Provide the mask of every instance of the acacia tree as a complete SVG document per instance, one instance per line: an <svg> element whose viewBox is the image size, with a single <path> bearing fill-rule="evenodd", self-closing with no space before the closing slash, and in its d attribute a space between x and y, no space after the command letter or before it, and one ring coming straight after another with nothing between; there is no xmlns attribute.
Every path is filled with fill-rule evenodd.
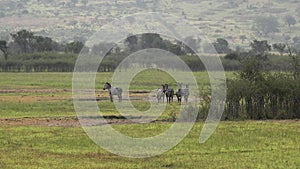
<svg viewBox="0 0 300 169"><path fill-rule="evenodd" d="M229 43L227 42L228 41L222 38L218 38L216 42L212 43L215 49L218 53L230 53L231 51L231 49L229 47Z"/></svg>
<svg viewBox="0 0 300 169"><path fill-rule="evenodd" d="M129 34L124 43L126 45L130 52L132 52L137 51L139 47L138 46L138 37L135 35L133 35Z"/></svg>
<svg viewBox="0 0 300 169"><path fill-rule="evenodd" d="M253 28L259 33L268 36L270 32L271 33L278 32L279 23L278 22L277 18L273 16L260 16L255 19L253 25L254 23Z"/></svg>
<svg viewBox="0 0 300 169"><path fill-rule="evenodd" d="M239 37L242 41L243 44L244 42L247 38L247 36L245 35L240 35Z"/></svg>
<svg viewBox="0 0 300 169"><path fill-rule="evenodd" d="M141 39L141 45L142 49L153 48L161 48L161 46L159 46L163 44L163 40L160 36L159 34L151 33L145 33L147 34L142 34Z"/></svg>
<svg viewBox="0 0 300 169"><path fill-rule="evenodd" d="M285 51L286 47L286 44L280 43L275 43L277 44L273 44L273 48L279 52L281 56L282 56Z"/></svg>
<svg viewBox="0 0 300 169"><path fill-rule="evenodd" d="M22 30L14 34L10 34L14 42L20 47L21 53L28 53L32 51L33 46L34 36L33 32L31 32L26 30Z"/></svg>
<svg viewBox="0 0 300 169"><path fill-rule="evenodd" d="M52 39L48 37L39 36L35 36L34 39L34 50L38 51L39 52L52 51L54 47L54 43Z"/></svg>
<svg viewBox="0 0 300 169"><path fill-rule="evenodd" d="M296 20L293 16L289 15L288 15L286 16L285 16L284 20L285 22L288 26L291 31L291 25L295 25L296 24Z"/></svg>
<svg viewBox="0 0 300 169"><path fill-rule="evenodd" d="M78 41L73 41L75 42L68 43L66 46L65 51L68 52L74 53L76 54L80 53L80 52L84 46L84 45L83 43Z"/></svg>
<svg viewBox="0 0 300 169"><path fill-rule="evenodd" d="M269 51L271 50L271 46L269 45L267 40L261 40L263 41L255 40L254 41L250 43L251 51L255 53L256 54L264 55Z"/></svg>
<svg viewBox="0 0 300 169"><path fill-rule="evenodd" d="M8 56L8 49L7 42L4 40L0 40L0 50L3 52L5 60L7 60Z"/></svg>

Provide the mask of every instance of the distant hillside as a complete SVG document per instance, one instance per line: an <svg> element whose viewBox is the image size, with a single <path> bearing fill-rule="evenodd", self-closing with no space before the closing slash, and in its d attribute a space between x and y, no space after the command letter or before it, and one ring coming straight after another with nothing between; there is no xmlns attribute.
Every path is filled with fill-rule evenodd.
<svg viewBox="0 0 300 169"><path fill-rule="evenodd" d="M231 44L237 46L237 45L247 47L250 41L254 39L266 39L272 43L281 42L292 42L293 37L300 36L300 0L207 0L186 0L182 1L176 0L78 0L61 1L55 0L17 0L13 1L5 0L0 0L0 39L9 40L9 33L23 29L27 29L44 36L49 36L60 41L85 40L102 26L115 19L123 16L145 11L155 11L167 13L187 19L205 33L212 41L219 37L224 38ZM272 33L265 35L255 29L253 24L255 19L264 16L273 16L279 23L277 32ZM289 26L284 19L288 14L295 19L296 23Z"/></svg>

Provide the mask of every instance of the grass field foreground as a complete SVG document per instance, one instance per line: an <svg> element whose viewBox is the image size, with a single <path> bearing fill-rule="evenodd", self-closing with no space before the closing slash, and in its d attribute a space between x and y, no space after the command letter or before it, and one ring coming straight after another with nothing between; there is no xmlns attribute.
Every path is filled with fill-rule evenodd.
<svg viewBox="0 0 300 169"><path fill-rule="evenodd" d="M222 122L216 131L206 143L202 144L198 142L200 132L203 124L198 122L187 137L175 147L166 153L155 157L143 159L133 159L116 156L102 149L90 140L85 133L80 127L30 127L26 126L10 127L0 127L0 167L3 168L296 168L300 166L300 161L299 154L300 150L299 143L300 125L299 121L246 121L244 122ZM114 127L123 133L137 137L143 137L147 133L162 130L171 124L162 123L164 124L154 124L116 125Z"/></svg>
<svg viewBox="0 0 300 169"><path fill-rule="evenodd" d="M214 134L203 144L199 144L199 135L203 125L202 121L197 123L186 138L171 150L161 155L155 157L142 159L132 159L117 156L104 150L92 141L76 121L76 114L73 107L71 88L72 88L72 73L0 73L0 121L0 168L298 168L300 164L300 124L298 120L280 121L255 121L221 122ZM122 133L132 137L147 137L156 135L169 128L172 122L155 122L157 123L141 124L119 123L113 124L113 128ZM133 81L131 90L152 90L169 80L175 83L169 76L163 74L156 79L151 78L151 72L144 72L136 77ZM112 77L112 73L98 73L96 81L98 94L105 98L97 103L107 116L118 115L112 103L109 102L107 91L102 91L103 84ZM209 81L205 72L196 72L195 74L199 87L209 92ZM148 103L133 102L136 107L141 110L147 109ZM178 103L173 103L167 107L167 112L175 112L178 108ZM168 118L169 114L165 114L161 118ZM233 77L233 73L229 72L228 77ZM71 121L71 124L63 124ZM34 121L29 123L25 121Z"/></svg>

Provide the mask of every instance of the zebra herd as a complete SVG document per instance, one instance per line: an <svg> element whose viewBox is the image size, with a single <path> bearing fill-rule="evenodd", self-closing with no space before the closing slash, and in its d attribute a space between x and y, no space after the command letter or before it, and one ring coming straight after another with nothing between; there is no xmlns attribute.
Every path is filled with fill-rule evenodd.
<svg viewBox="0 0 300 169"><path fill-rule="evenodd" d="M156 97L159 103L162 100L164 103L164 96L166 96L167 102L168 103L173 102L173 98L175 94L176 96L179 104L180 103L181 103L182 98L184 98L184 101L187 102L188 102L189 92L189 86L190 85L186 84L184 89L182 88L183 84L184 83L177 83L178 87L178 89L176 93L174 91L174 89L168 87L168 84L162 84L162 89L158 89L156 93Z"/></svg>
<svg viewBox="0 0 300 169"><path fill-rule="evenodd" d="M163 103L166 95L167 104L168 103L173 102L173 98L175 94L179 103L181 103L182 97L186 103L187 101L188 103L189 91L189 84L186 84L184 90L183 87L184 83L177 83L178 87L178 89L176 93L175 93L173 88L169 88L168 84L162 84L162 88L161 89L157 89L156 94L156 96L158 103L162 101ZM110 83L106 82L103 88L103 90L106 90L106 88L109 92L110 97L110 101L113 102L113 95L117 95L119 99L119 101L122 101L122 88L118 87L112 87L112 85Z"/></svg>

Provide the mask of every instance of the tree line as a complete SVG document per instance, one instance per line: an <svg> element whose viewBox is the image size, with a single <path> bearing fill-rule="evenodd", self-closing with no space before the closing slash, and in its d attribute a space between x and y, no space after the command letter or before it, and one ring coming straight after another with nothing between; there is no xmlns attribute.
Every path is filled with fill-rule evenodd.
<svg viewBox="0 0 300 169"><path fill-rule="evenodd" d="M80 52L85 49L84 42L76 41L65 43L59 43L50 38L36 35L32 32L26 30L22 30L18 32L10 34L12 40L8 42L4 40L0 40L0 54L4 57L0 57L0 71L5 72L67 72L73 71L76 60ZM157 34L143 34L139 35L130 35L120 44L101 43L94 46L89 50L93 53L98 54L106 50L105 57L100 66L98 71L103 72L111 72L115 70L119 64L123 61L126 56L143 49L156 48L168 51L180 57L189 67L193 71L206 71L205 67L192 49L198 49L201 43L201 39L197 39L193 37L186 37L183 42L168 39ZM293 46L281 43L270 45L266 40L254 40L250 43L248 51L239 48L232 50L227 40L219 37L212 45L202 45L204 51L210 53L212 49L225 57L221 57L225 71L231 71L241 70L242 66L242 62L245 58L252 57L258 57L264 62L266 67L270 70L290 71L294 68L290 63L290 53L299 53L299 48L298 50ZM278 54L270 54L270 50L277 51Z"/></svg>
<svg viewBox="0 0 300 169"><path fill-rule="evenodd" d="M79 53L85 48L84 42L79 41L75 41L67 43L59 43L48 37L38 36L31 32L26 30L22 30L15 33L10 33L11 41L0 40L0 52L3 56L3 58L0 57L0 71L28 72L53 71L73 71L74 65ZM126 47L122 49L115 44L105 43L97 44L90 49L93 53L98 54L104 49L111 47L107 52L102 64L99 68L99 71L113 71L124 58L124 56L142 49L153 48L158 48L169 51L177 55L183 56L192 51L188 46L178 42L172 42L169 40L163 39L159 34L145 34L141 35L129 35L124 41L122 45Z"/></svg>

